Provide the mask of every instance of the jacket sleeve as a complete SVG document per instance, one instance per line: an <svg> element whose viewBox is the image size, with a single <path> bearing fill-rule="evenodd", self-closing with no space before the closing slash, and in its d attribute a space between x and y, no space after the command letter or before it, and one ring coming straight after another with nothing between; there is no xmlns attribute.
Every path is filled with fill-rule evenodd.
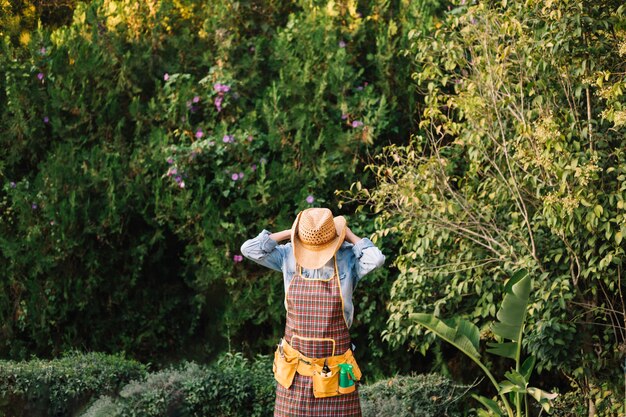
<svg viewBox="0 0 626 417"><path fill-rule="evenodd" d="M278 245L277 242L269 237L270 232L264 229L257 237L248 240L241 245L241 253L247 258L259 264L277 271L281 271L286 252L286 245Z"/></svg>
<svg viewBox="0 0 626 417"><path fill-rule="evenodd" d="M357 282L364 276L375 269L384 265L385 257L369 238L363 238L355 244L352 249L356 259L354 268L356 273Z"/></svg>

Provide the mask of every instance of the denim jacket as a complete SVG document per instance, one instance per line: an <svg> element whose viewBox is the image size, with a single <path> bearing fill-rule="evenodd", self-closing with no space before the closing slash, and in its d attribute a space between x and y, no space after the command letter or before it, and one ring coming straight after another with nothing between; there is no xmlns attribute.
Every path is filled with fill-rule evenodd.
<svg viewBox="0 0 626 417"><path fill-rule="evenodd" d="M336 254L341 290L344 302L344 317L348 328L352 325L354 310L352 296L357 284L362 277L373 270L383 265L385 257L369 238L363 238L355 244L343 242ZM296 264L291 242L279 245L274 239L269 238L270 232L264 229L257 237L247 240L241 247L241 253L247 258L261 265L283 273L285 294L295 273ZM334 273L334 260L331 258L326 265L318 269L302 269L302 275L306 278L330 278ZM286 298L284 307L287 308Z"/></svg>

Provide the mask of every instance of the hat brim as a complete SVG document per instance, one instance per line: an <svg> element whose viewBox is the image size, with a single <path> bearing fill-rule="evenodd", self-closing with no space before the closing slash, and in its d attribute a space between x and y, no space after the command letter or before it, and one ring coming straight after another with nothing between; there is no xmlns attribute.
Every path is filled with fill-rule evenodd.
<svg viewBox="0 0 626 417"><path fill-rule="evenodd" d="M291 230L291 239L294 255L298 264L307 269L318 269L325 265L336 253L345 239L346 229L346 219L342 216L338 216L333 218L337 235L332 241L322 246L306 246L299 238L297 232L298 225L302 212L300 212L293 223Z"/></svg>

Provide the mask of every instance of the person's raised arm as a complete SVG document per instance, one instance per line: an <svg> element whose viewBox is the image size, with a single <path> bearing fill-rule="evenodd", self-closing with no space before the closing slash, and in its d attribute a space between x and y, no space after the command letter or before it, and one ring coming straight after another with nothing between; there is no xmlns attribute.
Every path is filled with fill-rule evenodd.
<svg viewBox="0 0 626 417"><path fill-rule="evenodd" d="M357 281L368 273L384 264L385 257L369 238L358 238L347 226L345 240L353 244L352 250L356 258L355 269L357 277Z"/></svg>
<svg viewBox="0 0 626 417"><path fill-rule="evenodd" d="M241 253L247 258L259 264L277 271L281 271L286 252L285 245L278 245L278 242L287 238L290 236L290 229L275 233L271 233L264 229L257 237L248 240L241 245Z"/></svg>
<svg viewBox="0 0 626 417"><path fill-rule="evenodd" d="M273 233L269 235L269 239L270 238L277 242L290 238L291 233L291 229L287 229L280 232Z"/></svg>

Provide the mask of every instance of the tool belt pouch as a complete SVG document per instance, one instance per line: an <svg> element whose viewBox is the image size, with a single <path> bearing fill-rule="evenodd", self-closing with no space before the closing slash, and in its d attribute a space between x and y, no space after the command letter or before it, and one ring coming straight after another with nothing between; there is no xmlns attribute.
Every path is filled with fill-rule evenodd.
<svg viewBox="0 0 626 417"><path fill-rule="evenodd" d="M313 388L313 393L315 398L321 398L334 396L339 395L339 374L338 370L334 370L328 373L319 372L318 370L314 371L312 376Z"/></svg>
<svg viewBox="0 0 626 417"><path fill-rule="evenodd" d="M277 349L274 356L273 369L274 376L277 382L285 388L289 389L292 384L298 365L298 358L296 357L289 359Z"/></svg>

